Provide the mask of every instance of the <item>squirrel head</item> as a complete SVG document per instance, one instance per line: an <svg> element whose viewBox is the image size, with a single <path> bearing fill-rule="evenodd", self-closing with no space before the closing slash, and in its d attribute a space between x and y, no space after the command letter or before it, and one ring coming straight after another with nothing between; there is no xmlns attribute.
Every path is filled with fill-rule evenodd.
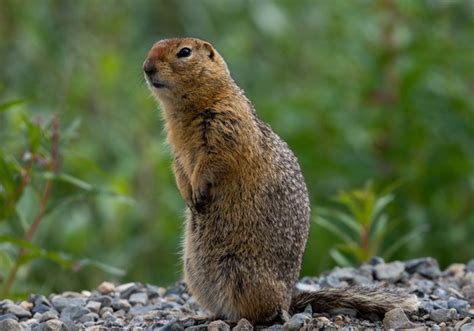
<svg viewBox="0 0 474 331"><path fill-rule="evenodd" d="M159 100L166 105L182 106L188 104L198 105L207 102L201 98L213 99L221 93L224 86L228 86L232 79L225 61L209 42L194 38L178 38L174 39L165 39L155 43L149 52L143 66L145 78L150 89Z"/></svg>

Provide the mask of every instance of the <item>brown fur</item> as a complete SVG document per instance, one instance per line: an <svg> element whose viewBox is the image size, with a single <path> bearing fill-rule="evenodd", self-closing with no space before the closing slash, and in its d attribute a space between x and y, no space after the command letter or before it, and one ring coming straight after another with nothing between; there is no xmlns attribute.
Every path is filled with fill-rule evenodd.
<svg viewBox="0 0 474 331"><path fill-rule="evenodd" d="M188 207L184 244L184 277L190 291L202 305L219 317L234 320L245 318L253 322L269 320L290 309L292 289L298 277L308 234L310 213L307 189L296 158L285 143L266 124L259 120L252 105L230 76L226 63L216 50L207 42L192 38L162 40L153 46L144 64L148 85L161 104L168 140L175 158L173 168L179 190ZM176 54L185 47L191 49L191 56L179 58ZM308 296L302 296L300 302L308 302Z"/></svg>
<svg viewBox="0 0 474 331"><path fill-rule="evenodd" d="M339 308L349 308L354 310L363 315L375 314L383 316L389 310L399 307L407 311L412 311L417 309L419 302L415 296L408 296L405 292L393 289L378 289L363 287L348 287L350 288L330 289L323 289L313 292L304 292L293 296L291 306L292 313L302 310L310 303L314 310L321 311L329 311Z"/></svg>

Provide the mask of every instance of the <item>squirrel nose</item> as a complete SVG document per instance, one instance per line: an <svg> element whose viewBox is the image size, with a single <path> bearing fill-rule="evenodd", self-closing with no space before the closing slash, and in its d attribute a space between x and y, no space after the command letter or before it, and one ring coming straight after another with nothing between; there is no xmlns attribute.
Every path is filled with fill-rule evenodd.
<svg viewBox="0 0 474 331"><path fill-rule="evenodd" d="M156 72L157 71L155 66L153 62L149 59L147 59L144 64L143 67L144 72L149 76L150 76Z"/></svg>

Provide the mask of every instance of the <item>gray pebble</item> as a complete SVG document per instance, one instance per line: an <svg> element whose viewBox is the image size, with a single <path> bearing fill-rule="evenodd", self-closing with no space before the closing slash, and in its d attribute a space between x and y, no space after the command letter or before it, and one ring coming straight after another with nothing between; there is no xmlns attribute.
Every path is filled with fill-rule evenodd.
<svg viewBox="0 0 474 331"><path fill-rule="evenodd" d="M166 302L168 303L164 303L162 307L164 308L162 309L170 309L168 310L176 309L180 309L181 305L175 302ZM196 309L198 309L201 307L198 305L197 304Z"/></svg>
<svg viewBox="0 0 474 331"><path fill-rule="evenodd" d="M23 324L21 324L23 328L23 329L30 330L28 329L34 330L38 327L40 323L36 320L32 319L30 319L23 322L26 326L27 327L23 327Z"/></svg>
<svg viewBox="0 0 474 331"><path fill-rule="evenodd" d="M3 307L3 309L5 312L6 313L11 313L17 316L19 319L24 318L28 318L32 316L31 312L30 312L19 306L15 304L7 304L7 305Z"/></svg>
<svg viewBox="0 0 474 331"><path fill-rule="evenodd" d="M437 288L433 291L432 295L442 299L447 299L448 297L448 292L445 290L441 288Z"/></svg>
<svg viewBox="0 0 474 331"><path fill-rule="evenodd" d="M289 321L286 322L283 326L283 330L294 331L298 330L304 326L304 324L311 320L311 316L307 314L303 313L299 313L292 316Z"/></svg>
<svg viewBox="0 0 474 331"><path fill-rule="evenodd" d="M104 295L100 296L95 296L90 298L89 302L93 301L98 302L100 303L102 307L107 307L112 305L113 299L109 296Z"/></svg>
<svg viewBox="0 0 474 331"><path fill-rule="evenodd" d="M137 292L139 293L134 293L129 297L129 301L132 305L137 304L145 305L146 304L148 300L148 296L147 294L142 292Z"/></svg>
<svg viewBox="0 0 474 331"><path fill-rule="evenodd" d="M253 331L253 325L246 319L240 319L236 326L231 330L235 331Z"/></svg>
<svg viewBox="0 0 474 331"><path fill-rule="evenodd" d="M20 319L14 314L12 313L5 313L0 315L0 321L2 320L9 319L13 319L17 321Z"/></svg>
<svg viewBox="0 0 474 331"><path fill-rule="evenodd" d="M419 307L419 310L423 313L430 313L434 310L434 306L432 301L430 300L421 300Z"/></svg>
<svg viewBox="0 0 474 331"><path fill-rule="evenodd" d="M322 278L321 282L321 286L326 287L338 288L342 287L341 281L336 277L332 275L328 275L328 276Z"/></svg>
<svg viewBox="0 0 474 331"><path fill-rule="evenodd" d="M398 261L397 261L386 264L379 264L375 266L375 277L379 280L389 280L395 282L399 280L405 270L405 266L402 262Z"/></svg>
<svg viewBox="0 0 474 331"><path fill-rule="evenodd" d="M1 300L0 303L0 309L8 305L14 304L14 302L12 300L8 299L3 299L5 300Z"/></svg>
<svg viewBox="0 0 474 331"><path fill-rule="evenodd" d="M435 287L434 281L423 279L420 280L416 281L415 284L418 289L427 294L431 294L433 290Z"/></svg>
<svg viewBox="0 0 474 331"><path fill-rule="evenodd" d="M127 300L123 299L114 299L112 303L112 308L115 310L123 310L128 311L131 307L131 305Z"/></svg>
<svg viewBox="0 0 474 331"><path fill-rule="evenodd" d="M165 325L159 328L156 328L157 331L180 331L184 330L184 328L180 321L174 320L172 320Z"/></svg>
<svg viewBox="0 0 474 331"><path fill-rule="evenodd" d="M461 327L461 331L474 331L474 323L468 323L470 324L465 324Z"/></svg>
<svg viewBox="0 0 474 331"><path fill-rule="evenodd" d="M465 274L461 281L461 285L463 286L468 285L474 285L474 272L469 272Z"/></svg>
<svg viewBox="0 0 474 331"><path fill-rule="evenodd" d="M457 313L455 309L438 309L430 313L430 318L437 323L450 321L456 318L457 317Z"/></svg>
<svg viewBox="0 0 474 331"><path fill-rule="evenodd" d="M435 300L437 301L432 301L434 309L448 309L448 304L446 300Z"/></svg>
<svg viewBox="0 0 474 331"><path fill-rule="evenodd" d="M208 329L208 324L203 324L201 325L192 326L188 328L185 329L188 331L207 331Z"/></svg>
<svg viewBox="0 0 474 331"><path fill-rule="evenodd" d="M62 295L55 295L51 300L53 306L60 312L65 308L69 306L84 306L86 302L86 298L80 297L76 295L67 297Z"/></svg>
<svg viewBox="0 0 474 331"><path fill-rule="evenodd" d="M20 325L17 321L13 319L8 318L0 321L0 331L22 331L22 327Z"/></svg>
<svg viewBox="0 0 474 331"><path fill-rule="evenodd" d="M60 311L64 309L68 304L69 303L67 299L59 295L55 295L51 300L51 302L56 309Z"/></svg>
<svg viewBox="0 0 474 331"><path fill-rule="evenodd" d="M340 280L353 280L355 276L355 273L354 268L344 267L346 268L336 267L331 273L330 275L339 279Z"/></svg>
<svg viewBox="0 0 474 331"><path fill-rule="evenodd" d="M61 321L56 319L51 319L53 320L49 320L40 324L38 330L41 331L66 331L67 329L66 325Z"/></svg>
<svg viewBox="0 0 474 331"><path fill-rule="evenodd" d="M472 259L467 263L466 267L466 271L469 272L474 272L474 259Z"/></svg>
<svg viewBox="0 0 474 331"><path fill-rule="evenodd" d="M116 318L113 314L113 313L109 311L105 311L107 312L104 312L101 316L102 319L109 320L114 320Z"/></svg>
<svg viewBox="0 0 474 331"><path fill-rule="evenodd" d="M373 257L368 261L369 265L375 266L376 265L380 264L384 264L385 262L383 258L376 256Z"/></svg>
<svg viewBox="0 0 474 331"><path fill-rule="evenodd" d="M70 320L71 321L75 321L79 319L84 315L89 313L91 312L87 309L83 307L77 306L67 306L61 313L61 319L66 321Z"/></svg>
<svg viewBox="0 0 474 331"><path fill-rule="evenodd" d="M95 326L96 323L94 322L86 322L84 323L83 324L83 325L86 330L86 331L90 331L95 329L95 330L100 331L100 326ZM105 329L101 329L103 330L105 331Z"/></svg>
<svg viewBox="0 0 474 331"><path fill-rule="evenodd" d="M104 307L100 310L99 314L102 316L108 312L109 313L113 313L113 309L110 307Z"/></svg>
<svg viewBox="0 0 474 331"><path fill-rule="evenodd" d="M121 298L127 298L133 293L139 289L139 286L135 283L125 283L127 284L123 284L116 287L115 290L119 292Z"/></svg>
<svg viewBox="0 0 474 331"><path fill-rule="evenodd" d="M160 297L165 292L162 292L162 288L150 284L146 284L145 286L148 293L148 297L151 299L153 298Z"/></svg>
<svg viewBox="0 0 474 331"><path fill-rule="evenodd" d="M228 324L221 320L217 320L208 324L207 330L210 331L230 331L230 327Z"/></svg>
<svg viewBox="0 0 474 331"><path fill-rule="evenodd" d="M352 317L356 317L357 316L357 312L355 309L347 308L334 308L336 309L332 309L329 311L330 315L343 315Z"/></svg>
<svg viewBox="0 0 474 331"><path fill-rule="evenodd" d="M99 312L102 305L101 302L97 301L89 301L86 306L86 308L93 312L97 313Z"/></svg>
<svg viewBox="0 0 474 331"><path fill-rule="evenodd" d="M181 296L186 291L186 287L184 283L182 282L179 283L175 285L177 286L166 289L164 296L167 296L171 294L175 294L179 296Z"/></svg>
<svg viewBox="0 0 474 331"><path fill-rule="evenodd" d="M374 278L363 275L355 275L353 281L355 285L363 286L367 286L372 284L373 283L373 279Z"/></svg>
<svg viewBox="0 0 474 331"><path fill-rule="evenodd" d="M84 323L89 322L93 322L99 319L99 315L96 313L89 313L84 315L79 318L79 322Z"/></svg>
<svg viewBox="0 0 474 331"><path fill-rule="evenodd" d="M32 313L43 313L52 309L51 306L49 306L45 304L41 303L42 304L36 305L32 308Z"/></svg>
<svg viewBox="0 0 474 331"><path fill-rule="evenodd" d="M261 331L279 331L283 330L283 326L278 324L274 324L276 325L269 326L268 328L261 329ZM312 328L311 330L313 330Z"/></svg>
<svg viewBox="0 0 474 331"><path fill-rule="evenodd" d="M469 303L467 301L458 299L456 298L450 297L448 300L448 308L453 308L460 312L465 309L469 306Z"/></svg>
<svg viewBox="0 0 474 331"><path fill-rule="evenodd" d="M175 294L170 294L166 296L166 299L171 302L175 302L181 305L182 304L184 304L184 301L179 295Z"/></svg>
<svg viewBox="0 0 474 331"><path fill-rule="evenodd" d="M58 313L52 310L51 310L42 314L40 322L44 322L49 320L52 319L57 319L58 317Z"/></svg>
<svg viewBox="0 0 474 331"><path fill-rule="evenodd" d="M29 301L34 303L34 306L42 305L46 305L47 306L52 307L52 305L51 303L45 296L41 295L34 295L32 296L31 296Z"/></svg>
<svg viewBox="0 0 474 331"><path fill-rule="evenodd" d="M474 306L474 285L467 285L462 288L462 292L464 296L465 299L473 306Z"/></svg>
<svg viewBox="0 0 474 331"><path fill-rule="evenodd" d="M410 321L404 312L402 308L396 308L391 310L386 313L383 320L383 324L385 329L408 329L416 327L416 325Z"/></svg>
<svg viewBox="0 0 474 331"><path fill-rule="evenodd" d="M434 259L430 257L425 258L421 258L410 260L405 263L405 268L407 272L411 274L416 273L432 279L437 277L441 275L441 272L439 268L438 262Z"/></svg>
<svg viewBox="0 0 474 331"><path fill-rule="evenodd" d="M151 311L156 310L161 310L163 309L163 305L159 304L155 304L153 305L139 306L135 306L130 309L130 314L134 315L145 314ZM124 312L123 310L119 310L119 311ZM115 313L117 316L118 311Z"/></svg>

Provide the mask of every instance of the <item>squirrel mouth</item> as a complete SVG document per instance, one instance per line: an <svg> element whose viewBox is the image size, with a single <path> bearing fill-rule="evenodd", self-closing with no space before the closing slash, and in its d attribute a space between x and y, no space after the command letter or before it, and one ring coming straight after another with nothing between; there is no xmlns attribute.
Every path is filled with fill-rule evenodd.
<svg viewBox="0 0 474 331"><path fill-rule="evenodd" d="M154 87L158 89L163 88L167 87L166 86L166 85L160 82L156 81L151 81L150 84Z"/></svg>
<svg viewBox="0 0 474 331"><path fill-rule="evenodd" d="M147 83L157 89L159 89L167 87L167 85L157 80L152 78L153 77L146 76L146 79Z"/></svg>

